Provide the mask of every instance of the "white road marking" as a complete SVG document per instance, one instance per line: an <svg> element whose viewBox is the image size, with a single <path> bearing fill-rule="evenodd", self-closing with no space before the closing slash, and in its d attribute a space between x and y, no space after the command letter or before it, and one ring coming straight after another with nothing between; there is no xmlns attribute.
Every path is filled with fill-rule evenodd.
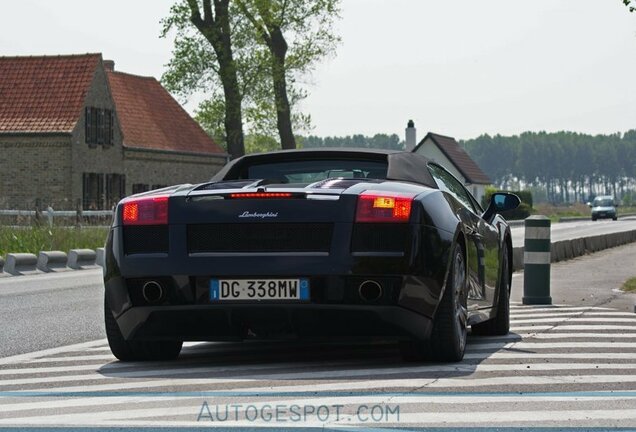
<svg viewBox="0 0 636 432"><path fill-rule="evenodd" d="M71 362L89 361L97 360L112 361L117 359L111 354L106 355L84 355L72 356L52 357L40 358L27 361L28 364L39 363Z"/></svg>
<svg viewBox="0 0 636 432"><path fill-rule="evenodd" d="M512 424L543 421L559 422L564 421L571 421L614 420L621 419L628 420L636 418L636 409L605 409L603 410L565 410L561 411L541 410L457 412L400 412L399 419L394 417L394 422L404 424L413 423L422 424L439 423L466 424L484 423ZM4 425L37 424L47 425L66 424L94 424L103 426L117 424L115 420L123 420L144 419L171 416L188 415L193 420L177 422L181 426L201 426L208 423L197 422L196 418L201 408L201 402L185 406L108 411L85 413L63 414L44 416L1 419L0 424ZM271 426L272 422L260 421L240 420L224 422L224 426ZM301 424L290 423L289 426L304 427L322 425L325 421L311 416ZM143 420L139 422L134 422L134 426L170 426L171 421ZM355 419L354 415L343 415L339 423L351 426L347 420ZM338 404L342 401L334 399L321 401L325 405ZM262 407L267 403L256 403L255 407ZM119 425L131 424L127 422Z"/></svg>
<svg viewBox="0 0 636 432"><path fill-rule="evenodd" d="M479 337L479 340L484 340L488 341L493 340L516 340L520 337L524 339L568 339L575 338L598 339L636 339L636 331L632 333L594 333L574 332L570 333L558 332L542 332L512 333L506 336ZM468 344L475 343L477 341L469 339Z"/></svg>
<svg viewBox="0 0 636 432"><path fill-rule="evenodd" d="M636 369L636 364L617 364L616 363L560 363L538 364L484 364L436 365L412 367L352 369L302 372L262 373L255 375L240 375L236 378L203 378L202 384L227 384L276 380L300 380L352 378L364 376L372 376L427 373L452 373L456 372L467 373L511 371L563 371L588 370L627 370ZM21 385L44 383L93 381L110 380L128 378L150 378L171 377L185 375L218 373L222 374L231 371L241 372L234 368L216 368L204 367L198 368L193 367L189 368L162 370L147 370L116 373L111 377L98 374L92 374L46 377L2 380L0 386ZM128 383L123 383L120 389L125 389ZM91 391L91 387L87 386L85 391Z"/></svg>
<svg viewBox="0 0 636 432"><path fill-rule="evenodd" d="M592 330L607 331L615 331L636 330L636 326L616 325L596 325L592 324L588 325L570 324L564 323L566 324L560 324L556 327L551 325L523 326L513 326L509 329L513 332L548 330L555 331L569 331L578 330L587 331Z"/></svg>
<svg viewBox="0 0 636 432"><path fill-rule="evenodd" d="M539 313L525 314L519 314L519 318L527 319L530 318L561 317L567 317L569 316L576 317L626 317L631 318L636 324L636 314L628 312L587 312L582 311L578 312L569 312L547 313L543 312Z"/></svg>
<svg viewBox="0 0 636 432"><path fill-rule="evenodd" d="M527 403L593 401L617 401L617 397L608 392L606 396L571 396L561 395L555 396L511 395L480 395L460 396L441 393L437 395L391 395L391 404L401 404L424 403L428 405L480 404L496 402ZM96 407L111 405L150 404L194 400L210 400L209 396L204 395L198 396L155 396L145 395L143 396L132 396L89 397L49 400L40 402L14 403L0 405L0 412L6 413L35 410L57 410L65 408ZM343 396L336 399L332 396L321 397L297 398L286 400L279 398L274 399L276 403L289 405L301 402L305 405L311 404L315 406L332 404L336 403L350 405L368 403L379 404L386 403L387 395L382 393L359 396ZM259 406L271 403L265 396L240 396L240 400Z"/></svg>
<svg viewBox="0 0 636 432"><path fill-rule="evenodd" d="M559 318L561 317L556 317L554 318L547 318L525 319L510 319L510 324L512 325L534 323L548 323L571 322L587 322L610 323L633 323L636 327L636 318L613 318L609 317L605 318L597 318L575 317L572 318L568 317Z"/></svg>
<svg viewBox="0 0 636 432"><path fill-rule="evenodd" d="M514 349L535 350L554 349L587 348L608 348L623 349L625 348L636 349L636 342L511 342L487 343L474 343L467 346L467 350L484 349Z"/></svg>
<svg viewBox="0 0 636 432"><path fill-rule="evenodd" d="M79 351L83 351L92 347L104 345L105 339L98 340L81 343L60 347L53 348L29 353L2 358L0 358L0 365L15 363L19 363L42 357L63 353Z"/></svg>
<svg viewBox="0 0 636 432"><path fill-rule="evenodd" d="M467 352L463 359L526 359L530 360L533 359L537 360L544 359L580 359L593 360L598 359L599 361L608 360L636 360L636 352L632 353L598 352L599 353L591 352L559 353L545 353L497 351L498 352ZM622 363L618 363L619 368Z"/></svg>
<svg viewBox="0 0 636 432"><path fill-rule="evenodd" d="M513 314L533 313L539 311L584 311L589 311L593 310L598 311L616 311L616 309L610 308L601 307L593 306L580 306L576 307L572 306L544 305L523 305L519 304L515 305L511 303L510 307Z"/></svg>
<svg viewBox="0 0 636 432"><path fill-rule="evenodd" d="M328 363L308 362L210 366L199 360L189 363L187 354L180 362L124 363L101 364L113 360L105 341L94 341L0 360L6 367L0 370L0 388L26 392L24 398L0 397L0 413L21 413L25 417L0 419L0 425L109 426L206 426L195 421L203 400L214 401L218 396L197 395L198 391L241 392L241 396L224 396L225 399L249 400L258 407L269 403L338 404L405 404L399 422L481 425L547 422L568 425L573 421L636 420L636 393L596 393L596 389L636 388L636 316L604 308L552 308L515 306L512 311L513 331L521 333L497 337L469 337L465 359L474 363L412 365L407 363L381 367L371 358L372 366L363 364L360 359ZM583 392L594 392L593 396L546 395L536 396L509 394L494 396L431 395L385 394L394 390L463 392L469 389L475 393L491 386L502 392L540 392L555 388L568 390L573 385ZM518 419L506 411L471 410L470 405L493 403L496 410L504 402L525 403ZM87 397L48 397L44 399L25 396L30 392L80 392L92 395ZM204 342L187 344L183 354L197 352L212 355L216 347ZM377 394L343 397L336 395L306 396L320 391L348 393L358 391L378 392ZM91 396L102 391L141 391L144 396ZM599 400L598 408L568 410L574 402ZM283 425L304 427L323 424L317 420ZM223 424L227 426L255 426L260 424L249 421ZM277 392L303 392L297 397L271 395ZM171 396L172 391L187 392L190 388L193 395ZM347 418L341 424L351 425L358 420ZM411 404L418 403L417 412L409 411ZM80 412L64 412L79 408L87 408ZM37 386L39 389L24 389L23 386ZM164 394L160 397L151 395L153 391ZM460 412L447 412L455 406ZM75 381L78 385L62 386Z"/></svg>

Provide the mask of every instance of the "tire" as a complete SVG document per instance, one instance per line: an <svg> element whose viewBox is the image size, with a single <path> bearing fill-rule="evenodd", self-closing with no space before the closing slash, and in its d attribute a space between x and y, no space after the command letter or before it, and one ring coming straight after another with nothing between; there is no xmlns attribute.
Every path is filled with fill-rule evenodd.
<svg viewBox="0 0 636 432"><path fill-rule="evenodd" d="M613 219L612 217L613 221L617 221L617 217L613 217Z"/></svg>
<svg viewBox="0 0 636 432"><path fill-rule="evenodd" d="M510 327L510 304L509 300L510 294L510 282L508 246L504 245L503 251L502 272L500 276L500 282L498 291L497 306L497 311L496 316L486 321L471 326L471 333L477 335L489 336L502 335L508 335Z"/></svg>
<svg viewBox="0 0 636 432"><path fill-rule="evenodd" d="M448 276L444 293L436 311L430 341L408 341L400 345L403 358L407 361L423 360L428 359L450 362L462 361L464 355L467 336L467 292L466 285L467 281L465 260L463 252L459 245L455 245L452 255L451 267Z"/></svg>
<svg viewBox="0 0 636 432"><path fill-rule="evenodd" d="M121 361L150 361L173 360L178 357L182 347L182 341L126 341L123 336L108 304L105 297L104 304L105 325L107 338L111 351L115 357Z"/></svg>
<svg viewBox="0 0 636 432"><path fill-rule="evenodd" d="M598 219L594 217L593 216L591 220L594 221L596 221Z"/></svg>

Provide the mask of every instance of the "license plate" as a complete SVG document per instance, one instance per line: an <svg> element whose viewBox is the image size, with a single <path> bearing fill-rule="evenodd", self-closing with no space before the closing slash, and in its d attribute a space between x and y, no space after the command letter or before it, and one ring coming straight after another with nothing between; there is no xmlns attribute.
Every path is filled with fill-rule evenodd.
<svg viewBox="0 0 636 432"><path fill-rule="evenodd" d="M309 300L309 280L300 278L302 279L211 279L210 284L210 300L214 302L223 301L248 301L271 300Z"/></svg>

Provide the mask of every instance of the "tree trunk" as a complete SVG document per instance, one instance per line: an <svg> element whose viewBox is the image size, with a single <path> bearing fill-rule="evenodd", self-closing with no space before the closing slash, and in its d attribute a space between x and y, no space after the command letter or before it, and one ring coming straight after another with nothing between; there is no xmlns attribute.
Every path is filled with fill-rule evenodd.
<svg viewBox="0 0 636 432"><path fill-rule="evenodd" d="M224 121L228 151L232 158L243 156L245 152L242 118L242 97L239 87L236 67L233 57L229 11L229 0L214 0L214 14L209 0L204 2L204 16L202 17L196 1L188 0L192 13L191 21L210 43L215 51L219 65L220 77L223 88L225 100L225 117Z"/></svg>
<svg viewBox="0 0 636 432"><path fill-rule="evenodd" d="M225 117L224 121L228 151L232 159L245 155L244 137L242 119L242 110L241 106L242 98L239 91L238 82L235 69L232 61L232 65L227 65L224 67L220 67L221 74L226 76L228 79L222 79L225 99Z"/></svg>
<svg viewBox="0 0 636 432"><path fill-rule="evenodd" d="M275 27L271 29L270 50L272 54L272 73L275 101L277 116L277 126L281 142L282 149L296 149L296 144L292 129L291 112L287 91L285 71L286 71L285 60L288 47L280 28Z"/></svg>

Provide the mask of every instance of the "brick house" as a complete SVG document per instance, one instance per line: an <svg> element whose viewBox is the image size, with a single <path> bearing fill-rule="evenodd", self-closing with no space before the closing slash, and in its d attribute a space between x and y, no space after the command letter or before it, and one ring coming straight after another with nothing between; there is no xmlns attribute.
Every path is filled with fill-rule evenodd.
<svg viewBox="0 0 636 432"><path fill-rule="evenodd" d="M201 128L155 79L114 71L114 62L103 60L101 54L19 57L0 57L0 208L33 209L37 199L42 207L50 205L56 209L74 209L80 203L84 209L108 209L123 196L171 184L201 182L207 180L227 162L228 155Z"/></svg>

